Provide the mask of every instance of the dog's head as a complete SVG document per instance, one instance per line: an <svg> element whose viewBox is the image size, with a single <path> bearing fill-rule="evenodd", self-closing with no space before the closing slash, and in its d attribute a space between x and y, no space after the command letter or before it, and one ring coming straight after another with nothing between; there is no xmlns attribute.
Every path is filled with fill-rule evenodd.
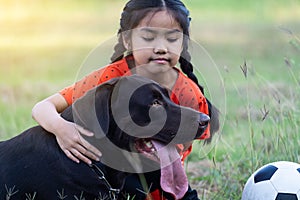
<svg viewBox="0 0 300 200"><path fill-rule="evenodd" d="M182 107L172 102L169 98L168 91L155 82L137 75L118 78L107 82L88 92L85 96L76 101L73 105L73 114L74 122L94 132L94 137L86 137L87 140L95 146L102 152L103 156L101 161L105 164L120 171L133 172L140 172L152 171L161 168L159 162L155 162L161 159L157 152L165 146L185 143L193 140L201 135L207 127L209 120L207 115L186 107Z"/></svg>
<svg viewBox="0 0 300 200"><path fill-rule="evenodd" d="M209 118L207 115L186 107L182 107L174 103L170 100L168 90L162 87L155 82L140 76L134 75L113 79L105 83L90 91L83 97L73 104L73 112L74 122L79 124L95 133L96 140L101 139L105 137L109 138L112 143L125 150L132 151L132 146L136 141L147 140L156 140L165 144L174 143L178 144L191 141L196 138L201 136L208 124ZM101 146L97 145L101 150Z"/></svg>

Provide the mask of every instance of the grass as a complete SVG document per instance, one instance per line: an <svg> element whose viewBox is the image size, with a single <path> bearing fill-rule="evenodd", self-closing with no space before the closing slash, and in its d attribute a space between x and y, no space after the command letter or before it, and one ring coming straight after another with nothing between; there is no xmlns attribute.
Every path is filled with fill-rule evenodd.
<svg viewBox="0 0 300 200"><path fill-rule="evenodd" d="M238 2L233 0L217 1L186 1L186 5L190 8L192 19L192 39L200 43L206 52L200 55L203 49L196 45L193 60L198 75L212 101L220 108L222 121L221 134L216 137L210 145L203 146L201 142L197 142L188 163L201 163L190 173L190 180L198 189L201 199L240 199L243 186L253 171L266 163L281 160L299 162L299 126L300 122L299 103L300 51L299 36L300 28L298 20L300 16L299 1L295 0L262 1L258 3L251 1ZM0 29L0 136L1 140L8 139L35 124L31 117L31 109L36 102L50 95L74 81L87 55L99 44L113 44L111 39L117 31L119 17L124 1L119 0L107 1L47 1L26 0L22 3L0 0L0 21L3 25ZM104 58L99 66L110 58Z"/></svg>
<svg viewBox="0 0 300 200"><path fill-rule="evenodd" d="M213 166L209 171L208 176L203 177L205 182L209 183L209 189L205 188L198 193L205 192L204 199L240 199L243 187L250 174L255 171L258 167L270 162L281 160L286 160L299 162L299 103L297 100L300 94L299 91L299 60L295 61L298 57L294 55L300 54L299 39L294 34L286 45L297 53L289 58L279 55L276 56L282 57L278 73L276 69L279 66L274 65L272 74L265 69L258 70L245 62L238 67L240 77L230 77L234 74L229 72L224 75L227 101L227 112L222 134L216 141L211 149L204 148L199 144L201 151L194 151L196 158L190 158L192 162L200 158L208 158L214 162ZM266 59L263 63L269 64Z"/></svg>

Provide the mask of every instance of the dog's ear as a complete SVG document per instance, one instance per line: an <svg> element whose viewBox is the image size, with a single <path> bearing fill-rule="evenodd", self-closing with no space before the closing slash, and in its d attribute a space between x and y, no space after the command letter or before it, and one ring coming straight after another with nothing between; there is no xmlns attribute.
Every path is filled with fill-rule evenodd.
<svg viewBox="0 0 300 200"><path fill-rule="evenodd" d="M87 92L84 96L75 101L72 106L72 110L74 122L75 123L94 133L94 136L98 139L103 138L108 133L110 117L110 100L113 89L115 85L119 79L115 78L108 81Z"/></svg>

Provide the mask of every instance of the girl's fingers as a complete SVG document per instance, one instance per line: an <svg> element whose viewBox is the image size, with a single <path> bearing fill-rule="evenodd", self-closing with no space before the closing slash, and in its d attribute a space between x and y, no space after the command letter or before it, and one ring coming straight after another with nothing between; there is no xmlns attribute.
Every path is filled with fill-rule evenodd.
<svg viewBox="0 0 300 200"><path fill-rule="evenodd" d="M63 150L67 157L74 161L74 162L79 163L80 162L79 159L78 159L74 156L73 155L69 150Z"/></svg>
<svg viewBox="0 0 300 200"><path fill-rule="evenodd" d="M92 165L92 162L88 157L84 156L81 152L74 148L71 150L71 154L73 154L73 156L82 161L90 165L91 163ZM84 148L80 147L82 148L78 148L82 150Z"/></svg>
<svg viewBox="0 0 300 200"><path fill-rule="evenodd" d="M81 143L82 143L81 145L86 149L88 153L90 153L97 158L102 156L102 154L99 150L84 139L82 137ZM93 159L95 160L94 157ZM91 156L90 158L92 158Z"/></svg>
<svg viewBox="0 0 300 200"><path fill-rule="evenodd" d="M87 149L83 146L79 144L78 144L76 148L77 151L82 155L79 155L88 159L92 159L98 161L100 160L99 157L92 152L88 149ZM90 164L92 163L87 163Z"/></svg>
<svg viewBox="0 0 300 200"><path fill-rule="evenodd" d="M82 135L90 136L90 137L94 135L92 132L87 130L80 126L75 124L75 127L79 133L84 134Z"/></svg>
<svg viewBox="0 0 300 200"><path fill-rule="evenodd" d="M81 134L88 136L91 136L95 135L91 132L78 125L74 124L73 123L73 127L75 128L75 133L73 132L72 140L61 139L57 140L59 144L68 158L69 158L75 162L78 163L81 161L86 162L84 163L90 164L92 163L91 159L93 160L100 161L99 157L103 156L99 150L84 139Z"/></svg>
<svg viewBox="0 0 300 200"><path fill-rule="evenodd" d="M90 165L91 163L92 165L92 161L77 150L77 149L73 148L70 152L69 150L64 150L64 152L68 158L69 158L75 162L78 163L80 162L80 160ZM87 156L95 158L95 160L99 160L96 156L92 154L92 153L85 150L83 149L85 148L81 147L81 151L86 151L87 155Z"/></svg>
<svg viewBox="0 0 300 200"><path fill-rule="evenodd" d="M97 158L102 156L102 153L95 147L88 142L83 138L80 135L80 145L82 145L85 149L79 151L91 158L95 160L99 160ZM89 131L78 125L75 125L75 127L79 133L90 137L94 135L93 133ZM87 150L87 153L83 152L86 150ZM99 157L96 157L97 156Z"/></svg>

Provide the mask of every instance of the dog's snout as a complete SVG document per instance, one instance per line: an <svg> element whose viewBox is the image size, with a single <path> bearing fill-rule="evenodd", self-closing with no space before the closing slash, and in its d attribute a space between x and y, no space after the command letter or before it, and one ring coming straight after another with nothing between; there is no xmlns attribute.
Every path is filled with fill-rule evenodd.
<svg viewBox="0 0 300 200"><path fill-rule="evenodd" d="M199 123L201 126L205 126L208 125L209 121L210 121L210 117L208 115L204 114L201 113L199 117Z"/></svg>

